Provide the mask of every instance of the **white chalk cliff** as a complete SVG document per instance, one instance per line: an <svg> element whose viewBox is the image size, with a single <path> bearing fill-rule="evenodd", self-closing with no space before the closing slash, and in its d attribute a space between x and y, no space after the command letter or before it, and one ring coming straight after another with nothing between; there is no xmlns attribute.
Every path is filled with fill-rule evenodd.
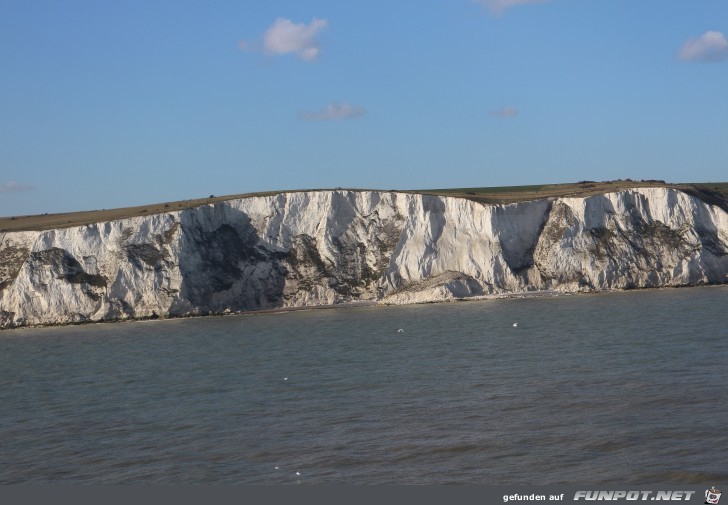
<svg viewBox="0 0 728 505"><path fill-rule="evenodd" d="M673 188L640 188L584 198L556 198L504 205L487 205L464 199L390 192L340 190L285 193L220 202L190 209L53 230L0 233L0 327L153 317L166 317L282 307L312 306L361 301L409 303L545 290L572 292L721 283L728 283L728 212Z"/></svg>

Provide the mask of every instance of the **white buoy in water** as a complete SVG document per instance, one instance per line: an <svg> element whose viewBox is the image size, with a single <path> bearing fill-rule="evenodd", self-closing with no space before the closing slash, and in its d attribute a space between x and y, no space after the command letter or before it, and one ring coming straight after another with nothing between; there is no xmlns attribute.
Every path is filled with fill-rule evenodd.
<svg viewBox="0 0 728 505"><path fill-rule="evenodd" d="M513 327L517 327L518 323L517 322L513 324Z"/></svg>

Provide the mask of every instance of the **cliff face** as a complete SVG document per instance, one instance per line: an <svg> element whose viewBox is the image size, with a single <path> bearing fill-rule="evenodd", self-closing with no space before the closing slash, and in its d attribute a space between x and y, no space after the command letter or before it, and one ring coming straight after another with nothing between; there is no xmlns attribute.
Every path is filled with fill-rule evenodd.
<svg viewBox="0 0 728 505"><path fill-rule="evenodd" d="M649 188L581 198L542 200L506 205L485 205L463 199L385 192L328 191L289 193L221 202L192 209L48 231L0 233L0 327L192 314L365 301L408 303L537 290L575 291L621 289L728 282L728 213L674 189Z"/></svg>

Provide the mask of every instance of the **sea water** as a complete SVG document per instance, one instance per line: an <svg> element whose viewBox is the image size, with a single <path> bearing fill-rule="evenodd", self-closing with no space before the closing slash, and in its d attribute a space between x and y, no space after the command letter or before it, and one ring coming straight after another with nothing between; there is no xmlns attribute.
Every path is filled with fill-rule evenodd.
<svg viewBox="0 0 728 505"><path fill-rule="evenodd" d="M728 286L388 307L370 307L14 330L0 332L0 483L142 484L165 483L284 484L400 484L711 483L728 481Z"/></svg>

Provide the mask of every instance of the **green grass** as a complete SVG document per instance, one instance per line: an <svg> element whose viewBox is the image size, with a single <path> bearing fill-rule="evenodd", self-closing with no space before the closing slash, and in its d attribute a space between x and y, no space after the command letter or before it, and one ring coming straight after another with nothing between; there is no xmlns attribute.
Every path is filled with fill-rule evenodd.
<svg viewBox="0 0 728 505"><path fill-rule="evenodd" d="M485 193L485 194L496 193L537 192L554 185L523 185L521 186L511 186L489 187L463 188L423 189L425 190L413 190L413 192L432 193L474 193L478 194Z"/></svg>
<svg viewBox="0 0 728 505"><path fill-rule="evenodd" d="M707 187L707 188L717 190L728 190L728 182L711 182L709 183L704 183L694 184L697 185Z"/></svg>
<svg viewBox="0 0 728 505"><path fill-rule="evenodd" d="M484 204L504 204L548 198L585 197L639 187L666 187L678 189L698 198L712 205L717 205L728 212L728 182L692 183L674 184L656 180L635 181L627 179L612 181L584 181L573 183L508 186L406 190L402 193L435 195L449 197L464 198ZM234 199L256 197L272 196L284 193L311 191L328 191L334 188L319 189L285 190L220 196L211 196L196 199L147 205L127 208L29 216L0 217L0 233L12 231L54 229L75 226L81 226L93 223L188 209ZM367 191L363 189L342 188L336 190Z"/></svg>

